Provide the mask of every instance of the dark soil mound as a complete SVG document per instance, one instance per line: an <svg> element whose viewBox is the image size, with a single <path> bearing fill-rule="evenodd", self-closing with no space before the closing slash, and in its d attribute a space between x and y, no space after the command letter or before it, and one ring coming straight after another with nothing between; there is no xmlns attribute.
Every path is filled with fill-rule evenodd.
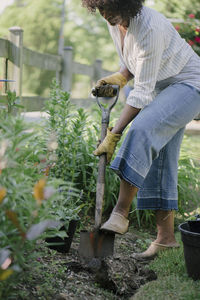
<svg viewBox="0 0 200 300"><path fill-rule="evenodd" d="M156 273L148 268L148 262L139 262L130 257L130 254L135 250L134 245L137 238L134 234L128 233L123 236L116 236L115 241L115 253L112 257L108 257L101 260L99 259L93 259L87 264L81 261L78 255L78 239L73 242L71 250L67 255L67 263L66 286L65 293L59 294L57 299L127 299L134 294L139 287L149 281L157 279ZM101 290L103 291L102 295L98 292Z"/></svg>

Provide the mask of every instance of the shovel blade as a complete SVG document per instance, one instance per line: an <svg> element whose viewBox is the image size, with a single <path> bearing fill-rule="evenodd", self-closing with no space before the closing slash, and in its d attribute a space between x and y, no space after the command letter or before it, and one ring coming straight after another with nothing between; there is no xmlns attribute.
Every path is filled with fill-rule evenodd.
<svg viewBox="0 0 200 300"><path fill-rule="evenodd" d="M113 255L114 251L114 242L115 234L113 233L107 233L98 230L91 232L85 231L81 231L80 236L79 254L81 258L91 260L89 259L96 258L101 258Z"/></svg>

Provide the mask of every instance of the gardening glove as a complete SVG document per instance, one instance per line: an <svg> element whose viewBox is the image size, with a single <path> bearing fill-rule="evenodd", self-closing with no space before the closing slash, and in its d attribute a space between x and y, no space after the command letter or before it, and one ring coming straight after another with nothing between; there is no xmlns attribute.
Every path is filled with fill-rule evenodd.
<svg viewBox="0 0 200 300"><path fill-rule="evenodd" d="M108 128L107 130L107 134L104 140L103 141L97 148L93 153L94 155L99 156L104 153L106 153L107 163L108 164L110 163L111 159L116 147L117 143L120 139L122 134L116 134L111 132L112 128Z"/></svg>
<svg viewBox="0 0 200 300"><path fill-rule="evenodd" d="M102 79L98 80L95 86L92 91L92 92L95 97L95 91L99 89L101 86L109 84L112 85L117 85L121 88L123 88L127 83L127 79L119 72L117 72L109 76L101 78Z"/></svg>
<svg viewBox="0 0 200 300"><path fill-rule="evenodd" d="M127 83L127 79L119 72L117 72L109 76L101 78L102 79L98 80L95 87L97 87L97 88L103 85L109 84L112 85L117 85L121 88L123 88Z"/></svg>

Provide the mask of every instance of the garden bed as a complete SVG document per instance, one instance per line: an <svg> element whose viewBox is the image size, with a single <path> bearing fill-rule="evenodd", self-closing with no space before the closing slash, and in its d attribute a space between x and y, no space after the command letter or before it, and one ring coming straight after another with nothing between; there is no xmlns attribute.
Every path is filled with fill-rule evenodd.
<svg viewBox="0 0 200 300"><path fill-rule="evenodd" d="M199 299L200 289L199 281L193 281L187 274L184 260L182 244L180 240L180 233L176 231L176 237L181 246L180 249L175 249L163 252L154 260L150 262L138 263L130 258L130 254L135 251L144 250L154 237L148 230L143 229L137 230L131 226L129 232L122 236L116 236L115 245L115 253L113 257L107 258L104 262L106 266L100 277L97 271L81 263L78 256L79 238L79 233L77 233L73 241L69 254L62 254L47 248L42 240L38 240L36 251L34 251L31 261L27 263L27 268L19 275L17 284L13 284L13 288L9 287L6 293L2 295L2 299L33 300L39 299L46 300L89 300L97 299L102 300L135 299L140 300L168 299L187 300Z"/></svg>
<svg viewBox="0 0 200 300"><path fill-rule="evenodd" d="M15 287L17 299L55 299L60 300L69 299L128 299L138 290L140 286L148 282L156 279L157 277L154 271L150 270L147 263L138 262L130 258L130 254L135 251L139 251L139 247L141 247L141 239L139 239L139 244L137 234L130 232L122 236L116 236L115 241L115 253L113 257L109 257L101 261L101 268L98 262L87 265L81 262L78 255L79 239L79 233L75 237L70 250L68 254L62 254L47 248L43 242L38 243L38 252L35 259L35 268L31 270L27 269L22 276L19 284Z"/></svg>

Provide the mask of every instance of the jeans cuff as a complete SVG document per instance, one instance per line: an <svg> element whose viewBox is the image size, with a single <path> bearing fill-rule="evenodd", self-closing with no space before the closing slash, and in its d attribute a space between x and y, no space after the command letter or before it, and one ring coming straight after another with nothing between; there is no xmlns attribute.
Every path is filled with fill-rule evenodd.
<svg viewBox="0 0 200 300"><path fill-rule="evenodd" d="M150 199L144 198L138 198L137 201L137 209L140 210L146 209L157 210L178 210L178 200L176 199L172 200L160 198L148 198Z"/></svg>
<svg viewBox="0 0 200 300"><path fill-rule="evenodd" d="M136 188L141 188L142 184L143 184L144 178L139 174L132 168L126 163L125 159L117 157L116 157L111 166L110 167L118 176L128 182L132 185L138 187Z"/></svg>

